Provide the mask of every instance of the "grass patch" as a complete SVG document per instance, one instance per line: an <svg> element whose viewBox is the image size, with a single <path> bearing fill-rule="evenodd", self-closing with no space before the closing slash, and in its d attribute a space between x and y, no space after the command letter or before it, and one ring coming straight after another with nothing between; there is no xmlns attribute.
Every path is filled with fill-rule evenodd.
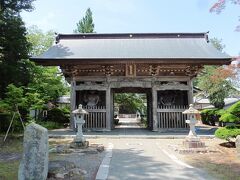
<svg viewBox="0 0 240 180"><path fill-rule="evenodd" d="M4 137L1 137L0 140L1 141L0 144L1 148L0 149L0 153L5 153L3 152L12 153L22 153L23 147L23 136L21 135L10 135L10 137L9 135L4 143L3 140Z"/></svg>
<svg viewBox="0 0 240 180"><path fill-rule="evenodd" d="M0 162L0 179L3 180L13 180L18 179L18 169L20 162L21 161L12 161L10 162Z"/></svg>
<svg viewBox="0 0 240 180"><path fill-rule="evenodd" d="M50 121L37 121L36 123L44 127L49 130L57 129L64 128L64 124L63 123L59 123Z"/></svg>

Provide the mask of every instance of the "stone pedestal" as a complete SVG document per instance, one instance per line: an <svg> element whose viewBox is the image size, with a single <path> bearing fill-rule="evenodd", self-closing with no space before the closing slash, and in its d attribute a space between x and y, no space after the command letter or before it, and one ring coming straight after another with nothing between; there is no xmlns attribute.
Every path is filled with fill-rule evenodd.
<svg viewBox="0 0 240 180"><path fill-rule="evenodd" d="M200 141L200 139L197 140L189 139L186 138L183 142L183 146L186 148L204 148L205 147L205 143Z"/></svg>
<svg viewBox="0 0 240 180"><path fill-rule="evenodd" d="M82 149L90 147L89 146L89 142L88 141L80 142L74 141L70 143L70 148L77 149Z"/></svg>

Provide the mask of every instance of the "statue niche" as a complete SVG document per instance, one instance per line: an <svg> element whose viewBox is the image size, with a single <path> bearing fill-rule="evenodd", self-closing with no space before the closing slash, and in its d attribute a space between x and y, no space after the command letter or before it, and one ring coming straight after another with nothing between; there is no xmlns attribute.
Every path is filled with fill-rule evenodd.
<svg viewBox="0 0 240 180"><path fill-rule="evenodd" d="M77 91L77 104L83 104L81 105L91 107L100 106L105 106L105 93L104 91L90 90L84 90L82 91Z"/></svg>
<svg viewBox="0 0 240 180"><path fill-rule="evenodd" d="M167 90L163 91L158 91L158 106L165 106L182 105L186 105L188 104L188 100L187 91L173 90Z"/></svg>
<svg viewBox="0 0 240 180"><path fill-rule="evenodd" d="M86 105L92 107L97 105L99 101L100 98L98 94L94 91L89 91L89 92L84 94L84 99L83 99Z"/></svg>

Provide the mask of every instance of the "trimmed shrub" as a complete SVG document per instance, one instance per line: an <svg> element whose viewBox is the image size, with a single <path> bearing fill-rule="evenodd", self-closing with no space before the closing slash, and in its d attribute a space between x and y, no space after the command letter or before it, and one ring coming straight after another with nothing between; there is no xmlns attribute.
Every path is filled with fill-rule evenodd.
<svg viewBox="0 0 240 180"><path fill-rule="evenodd" d="M226 122L235 123L239 121L240 121L240 119L236 116L232 114L227 112L228 113L223 114L220 118L219 120L223 122Z"/></svg>
<svg viewBox="0 0 240 180"><path fill-rule="evenodd" d="M204 124L211 125L215 125L215 121L216 123L219 119L219 116L217 112L219 110L217 109L204 109L206 110L202 110L200 114L201 114L202 123Z"/></svg>
<svg viewBox="0 0 240 180"><path fill-rule="evenodd" d="M48 112L46 120L48 121L62 123L69 123L70 119L70 110L69 110L66 108L56 108L52 109L49 111Z"/></svg>
<svg viewBox="0 0 240 180"><path fill-rule="evenodd" d="M229 108L224 112L226 113L222 113L220 119L218 119L222 122L227 123L240 123L240 102L238 102L234 104Z"/></svg>
<svg viewBox="0 0 240 180"><path fill-rule="evenodd" d="M236 103L231 106L228 110L228 112L236 116L240 119L240 101Z"/></svg>
<svg viewBox="0 0 240 180"><path fill-rule="evenodd" d="M224 139L228 141L231 141L230 138L236 138L239 134L240 136L240 126L228 126L220 128L215 131L215 136L221 139Z"/></svg>
<svg viewBox="0 0 240 180"><path fill-rule="evenodd" d="M64 127L62 123L58 123L49 121L45 122L43 121L39 121L36 123L44 127L49 130L53 129L57 129L62 128Z"/></svg>
<svg viewBox="0 0 240 180"><path fill-rule="evenodd" d="M215 111L217 112L216 113L219 117L226 113L226 110L224 109L219 109Z"/></svg>

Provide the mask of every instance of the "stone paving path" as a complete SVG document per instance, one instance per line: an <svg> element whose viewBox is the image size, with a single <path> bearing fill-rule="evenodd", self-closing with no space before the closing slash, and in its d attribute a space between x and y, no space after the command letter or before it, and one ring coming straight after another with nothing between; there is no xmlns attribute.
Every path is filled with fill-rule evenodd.
<svg viewBox="0 0 240 180"><path fill-rule="evenodd" d="M137 118L119 118L119 125L118 125L114 128L118 128L116 129L121 128L142 128L141 124L141 120Z"/></svg>
<svg viewBox="0 0 240 180"><path fill-rule="evenodd" d="M112 152L112 157L109 165L109 169L108 180L149 180L147 179L156 180L193 180L211 180L215 179L211 177L205 172L195 168L185 163L180 160L171 152L167 149L167 145L168 141L159 139L143 139L145 140L137 139L124 139L102 139L96 140L106 144L112 143L113 147Z"/></svg>
<svg viewBox="0 0 240 180"><path fill-rule="evenodd" d="M189 130L190 129L177 130L165 131L167 132L158 131L154 132L150 130L144 128L140 125L139 120L132 118L120 118L120 125L115 127L115 129L111 131L101 132L103 131L91 132L84 132L84 135L88 138L93 138L100 137L102 138L107 137L111 138L115 137L117 138L121 137L126 137L145 138L183 138L188 134ZM201 136L214 137L214 133L217 128L218 127L212 127L199 124L196 130L197 134ZM55 130L49 131L49 136L52 137L56 136L54 137L60 136L58 137L71 136L76 134L76 133L69 129L57 129L59 130Z"/></svg>

